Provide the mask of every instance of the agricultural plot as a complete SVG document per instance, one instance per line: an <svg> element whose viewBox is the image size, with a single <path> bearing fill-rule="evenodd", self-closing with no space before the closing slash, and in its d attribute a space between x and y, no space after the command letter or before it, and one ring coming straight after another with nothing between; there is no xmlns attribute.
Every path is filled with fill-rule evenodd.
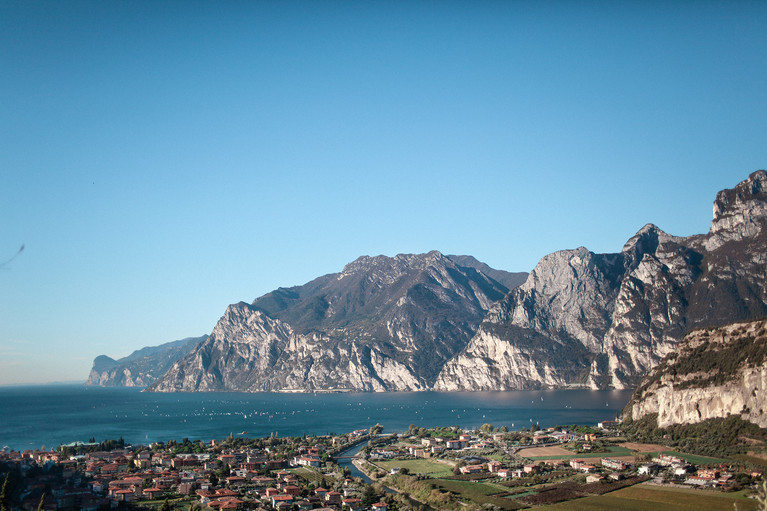
<svg viewBox="0 0 767 511"><path fill-rule="evenodd" d="M512 511L524 507L524 505L511 499L506 498L501 495L508 494L508 488L490 483L485 483L439 479L435 479L430 484L441 491L448 491L454 494L460 499L469 501L480 505L491 504L505 511Z"/></svg>
<svg viewBox="0 0 767 511"><path fill-rule="evenodd" d="M699 511L704 509L708 511L733 511L735 503L740 511L756 511L756 502L738 495L699 490L677 488L658 487L647 485L637 485L603 495L582 498L556 504L539 507L538 511L610 511L618 509L628 511Z"/></svg>
<svg viewBox="0 0 767 511"><path fill-rule="evenodd" d="M416 459L414 460L392 460L375 462L375 464L385 470L389 471L394 468L406 468L412 474L422 474L434 477L440 477L449 476L453 474L451 465L439 461L428 459Z"/></svg>
<svg viewBox="0 0 767 511"><path fill-rule="evenodd" d="M559 460L580 459L625 456L631 456L635 453L625 447L617 446L609 446L606 451L598 452L589 452L577 454L560 447L536 448L523 450L519 454L529 459L537 461L544 460ZM539 455L538 449L549 449L553 450L558 449L561 454Z"/></svg>
<svg viewBox="0 0 767 511"><path fill-rule="evenodd" d="M302 478L308 481L318 487L323 479L330 480L333 478L325 476L318 471L309 468L303 467L288 470L297 476Z"/></svg>
<svg viewBox="0 0 767 511"><path fill-rule="evenodd" d="M519 451L519 455L532 459L555 458L559 456L566 456L573 455L574 453L559 446L549 446L545 447L538 447L526 448Z"/></svg>

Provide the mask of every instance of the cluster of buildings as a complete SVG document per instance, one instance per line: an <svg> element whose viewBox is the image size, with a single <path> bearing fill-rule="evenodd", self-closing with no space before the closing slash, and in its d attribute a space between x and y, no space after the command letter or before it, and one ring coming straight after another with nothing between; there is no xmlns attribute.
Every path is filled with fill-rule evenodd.
<svg viewBox="0 0 767 511"><path fill-rule="evenodd" d="M406 456L413 456L419 458L429 458L451 450L460 450L468 448L474 448L478 449L492 447L492 443L486 441L473 440L470 434L462 434L457 438L451 438L429 437L420 439L417 443L398 445L374 450L369 454L369 459L374 460L383 460Z"/></svg>
<svg viewBox="0 0 767 511"><path fill-rule="evenodd" d="M690 486L715 488L729 486L734 480L734 474L723 469L711 468L702 468L690 463L679 457L666 454L660 454L649 463L642 464L637 469L638 474L658 477L662 476L666 479L681 482ZM752 470L749 475L755 479L763 477L763 472L759 470Z"/></svg>
<svg viewBox="0 0 767 511"><path fill-rule="evenodd" d="M212 449L196 454L175 454L169 449L126 448L109 451L89 452L66 459L57 451L0 451L0 463L10 470L16 469L23 475L24 488L20 489L22 509L35 510L41 505L45 510L78 509L93 511L108 508L129 508L139 502L184 497L199 504L203 509L230 510L257 509L281 510L296 509L346 510L357 511L389 511L385 502L362 505L362 491L352 481L334 473L325 475L319 470L314 472L321 484L312 485L286 469L293 467L321 467L325 445L291 447L292 458L281 456L285 450L253 449Z"/></svg>

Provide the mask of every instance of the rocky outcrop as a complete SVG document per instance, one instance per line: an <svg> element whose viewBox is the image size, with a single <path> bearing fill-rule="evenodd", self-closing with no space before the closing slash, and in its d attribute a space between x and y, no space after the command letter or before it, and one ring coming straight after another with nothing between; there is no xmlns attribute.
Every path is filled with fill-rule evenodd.
<svg viewBox="0 0 767 511"><path fill-rule="evenodd" d="M403 390L421 390L422 386L410 370L374 349L355 342L349 344L335 341L320 333L298 334L284 322L271 318L262 311L251 305L243 302L229 306L207 341L191 354L173 365L164 378L149 389L156 391L215 391L234 390L254 392L265 391L358 390L364 391Z"/></svg>
<svg viewBox="0 0 767 511"><path fill-rule="evenodd" d="M168 370L173 363L189 353L208 336L188 338L163 344L159 346L142 348L119 360L115 360L105 355L101 355L95 358L90 374L85 384L88 385L114 387L113 386L144 387L152 384Z"/></svg>
<svg viewBox="0 0 767 511"><path fill-rule="evenodd" d="M230 306L207 340L192 353L175 364L150 390L161 391L209 391L218 390L273 391L354 390L361 391L420 390L430 388L444 363L466 345L489 308L508 292L508 288L471 266L462 266L437 251L426 254L404 254L393 257L362 257L347 265L341 273L323 276L303 286L279 289L257 299L251 304L241 303Z"/></svg>
<svg viewBox="0 0 767 511"><path fill-rule="evenodd" d="M663 428L680 424L691 424L711 419L736 415L763 428L767 427L767 333L767 319L721 327L696 330L687 335L679 345L677 351L669 355L643 380L626 408L626 416L636 420L657 414L657 426Z"/></svg>
<svg viewBox="0 0 767 511"><path fill-rule="evenodd" d="M671 236L652 224L645 225L617 254L595 254L582 247L550 254L542 259L523 284L494 305L465 349L445 365L434 385L438 390L459 390L544 387L575 385L622 388L633 386L668 353L672 352L684 333L697 326L720 325L767 315L767 284L764 277L767 266L767 237L764 226L767 221L767 171L757 171L733 189L717 194L711 231L707 234L684 238Z"/></svg>

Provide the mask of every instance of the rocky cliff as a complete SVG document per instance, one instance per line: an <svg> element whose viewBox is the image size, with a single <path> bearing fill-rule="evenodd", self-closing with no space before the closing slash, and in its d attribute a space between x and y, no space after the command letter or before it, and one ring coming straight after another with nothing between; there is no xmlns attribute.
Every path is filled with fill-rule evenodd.
<svg viewBox="0 0 767 511"><path fill-rule="evenodd" d="M767 315L767 283L764 278L767 267L767 171L758 171L732 189L719 192L714 203L714 216L709 234L684 238L671 236L653 225L645 225L617 254L595 254L582 247L553 253L542 259L523 284L494 305L465 349L444 366L433 387L440 390L469 390L543 387L576 385L623 388L634 385L667 354L673 351L685 332L699 326L714 326Z"/></svg>
<svg viewBox="0 0 767 511"><path fill-rule="evenodd" d="M246 391L339 390L379 391L392 390L420 390L430 388L444 363L464 347L491 306L508 292L508 288L476 268L482 265L463 259L464 265L438 252L424 254L402 254L395 257L361 257L345 267L342 272L321 277L302 286L278 289L257 299L251 304L241 303L230 306L207 340L185 358L177 362L150 390L172 391L242 390Z"/></svg>
<svg viewBox="0 0 767 511"><path fill-rule="evenodd" d="M167 371L173 363L189 353L208 336L188 338L163 344L159 346L142 348L121 359L115 360L105 355L101 355L95 358L90 374L85 384L99 386L114 386L145 387L153 383Z"/></svg>
<svg viewBox="0 0 767 511"><path fill-rule="evenodd" d="M724 418L734 415L765 428L767 423L767 320L752 321L722 327L698 329L688 334L678 346L676 352L668 355L642 382L627 406L625 415L635 420L657 414L657 426L663 428L680 424L692 424L715 418Z"/></svg>

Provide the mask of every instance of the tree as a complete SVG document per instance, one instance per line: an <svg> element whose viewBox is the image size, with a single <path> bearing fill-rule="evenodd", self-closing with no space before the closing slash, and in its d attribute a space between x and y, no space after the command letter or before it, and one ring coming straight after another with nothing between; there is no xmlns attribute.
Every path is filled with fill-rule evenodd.
<svg viewBox="0 0 767 511"><path fill-rule="evenodd" d="M176 506L172 506L167 498L166 498L164 502L159 509L159 511L169 511L173 510Z"/></svg>
<svg viewBox="0 0 767 511"><path fill-rule="evenodd" d="M362 499L362 504L365 506L370 506L378 501L378 494L372 486L368 485L363 492Z"/></svg>
<svg viewBox="0 0 767 511"><path fill-rule="evenodd" d="M9 503L10 499L9 495L10 491L9 482L10 473L7 473L3 484L2 489L0 492L0 511L7 511L9 508Z"/></svg>

